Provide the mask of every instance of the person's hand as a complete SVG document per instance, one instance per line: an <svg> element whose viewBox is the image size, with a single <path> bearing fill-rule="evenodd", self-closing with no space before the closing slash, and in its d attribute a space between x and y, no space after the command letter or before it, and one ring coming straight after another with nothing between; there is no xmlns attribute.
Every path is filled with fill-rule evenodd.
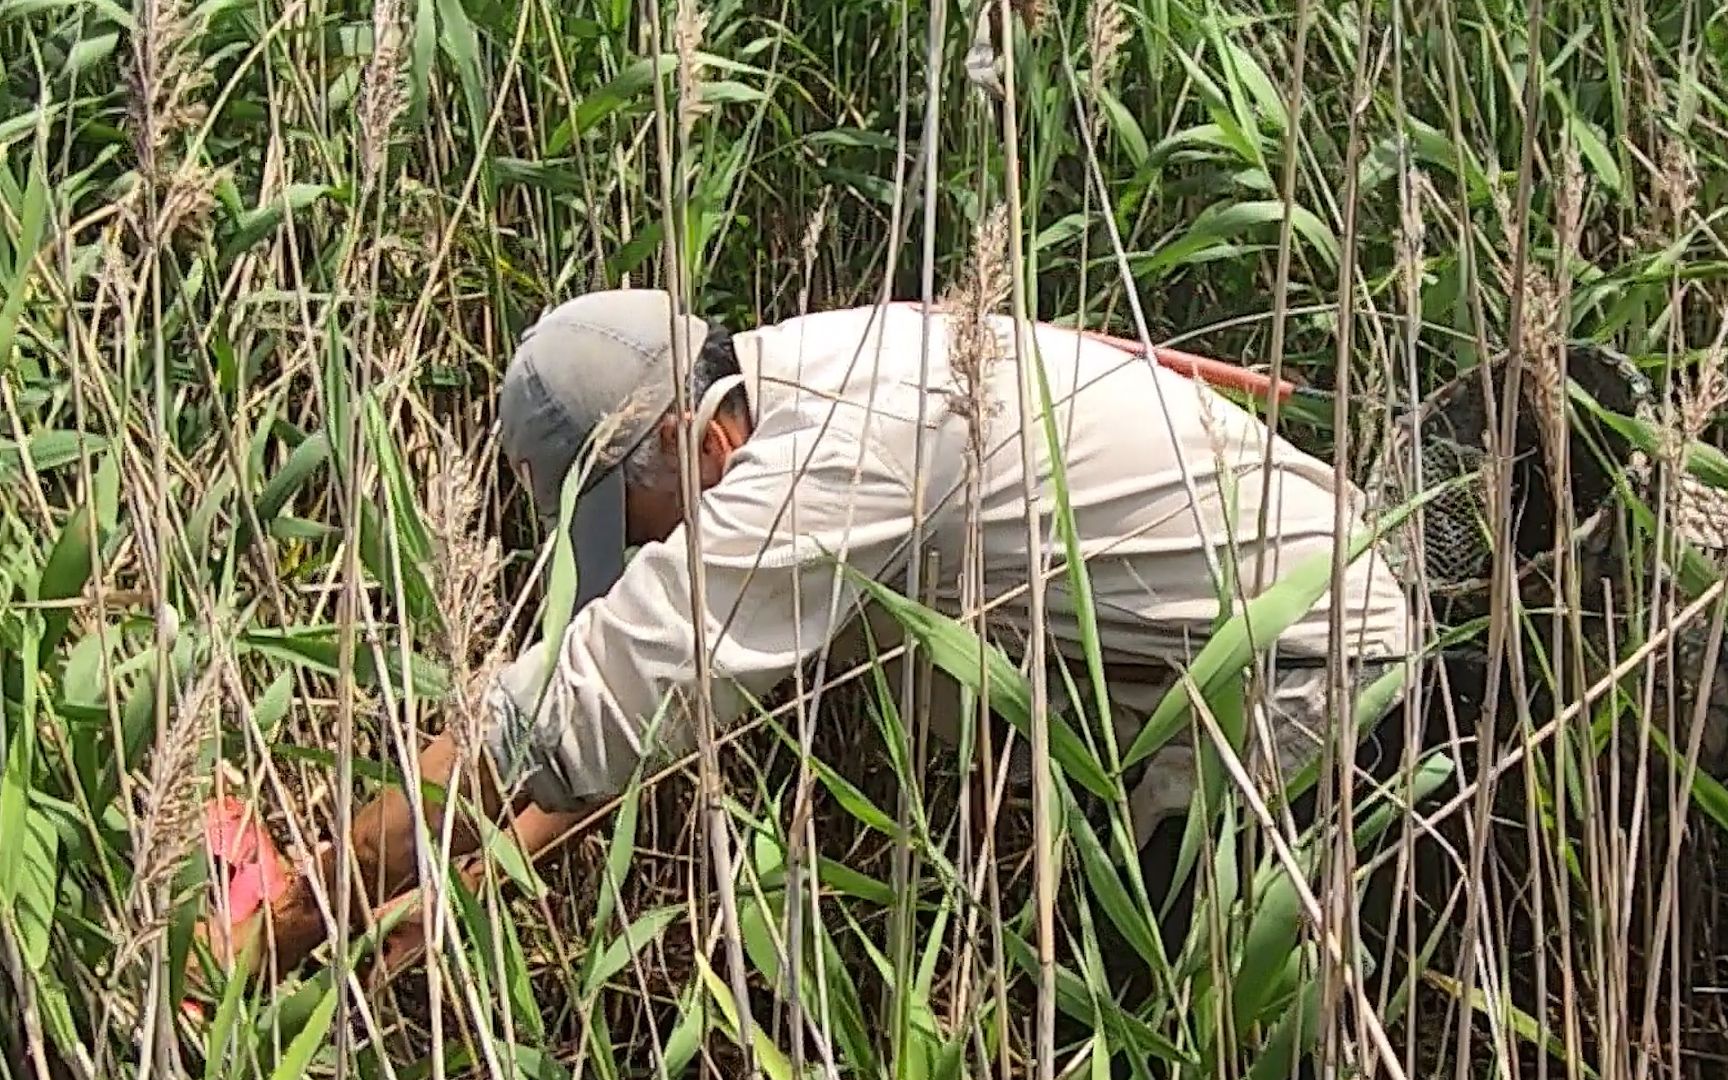
<svg viewBox="0 0 1728 1080"><path fill-rule="evenodd" d="M248 973L263 968L281 973L294 968L325 940L328 928L315 891L315 879L335 883L337 858L353 858L353 883L404 903L402 895L417 879L415 813L403 791L391 787L357 813L343 850L326 845L315 857L316 869L291 876L264 830L240 831L240 842L230 844L230 831L214 826L206 835L233 897L238 890L240 902L232 903L227 915L201 924L196 930L223 968L242 962ZM570 831L585 812L549 813L522 801L513 822L516 841L530 860ZM443 733L427 746L418 759L423 782L446 785L459 757L450 733ZM458 820L451 831L449 855L459 859L480 847L479 832ZM480 772L482 812L495 822L504 807L486 772ZM226 800L212 822L247 821L251 813L236 800ZM416 954L412 928L385 951L398 959ZM443 808L429 808L427 824L436 836L442 825ZM358 903L352 910L358 917L365 909Z"/></svg>
<svg viewBox="0 0 1728 1080"><path fill-rule="evenodd" d="M231 904L232 918L212 917L196 924L193 937L208 950L215 964L231 978L249 976L273 967L278 975L292 970L327 937L327 929L309 882L297 876L270 906ZM393 925L378 950L375 969L389 979L415 961L424 951L428 928L420 913L421 892L418 886L408 889L371 913L370 925ZM460 875L469 890L477 889L484 872L484 865L471 859ZM206 990L196 958L189 969L189 983L199 990Z"/></svg>
<svg viewBox="0 0 1728 1080"><path fill-rule="evenodd" d="M400 915L400 920L387 934L379 953L377 965L378 976L387 982L424 956L430 924L421 910L422 891L416 887L397 896L374 912L374 925ZM569 834L583 816L583 812L553 813L531 806L515 816L513 822L507 825L527 860L534 863ZM485 876L486 865L482 858L474 855L461 865L458 875L463 887L472 893L478 890Z"/></svg>
<svg viewBox="0 0 1728 1080"><path fill-rule="evenodd" d="M352 883L360 888L380 890L371 901L361 901L350 909L356 918L363 913L361 905L402 891L415 879L415 815L406 794L393 786L358 811L342 848L326 845L313 857L316 865L291 876L262 831L230 852L226 834L218 827L207 832L212 851L233 885L237 868L249 865L253 852L268 851L258 896L244 896L248 903L232 905L226 919L219 917L199 927L220 965L228 967L243 959L253 972L271 960L277 973L291 970L324 941L329 928L317 899L316 880L333 889L339 859L352 859ZM419 756L421 779L435 785L447 784L460 756L449 732L436 736ZM460 823L454 830L451 854L460 856L477 846L477 833ZM481 773L484 789L481 801L487 814L495 813L496 795ZM429 808L431 828L438 830L442 811ZM270 945L273 956L264 957L260 940Z"/></svg>
<svg viewBox="0 0 1728 1080"><path fill-rule="evenodd" d="M289 877L284 863L260 831L262 856L229 871L230 918L214 917L199 924L194 935L207 944L217 964L234 975L241 969L249 974L271 966L280 974L293 969L323 941L328 930L310 880L304 875ZM388 979L415 962L423 954L429 929L421 910L421 890L405 873L396 896L371 912L370 926L396 919L380 947L376 968ZM567 836L583 816L584 812L551 813L529 805L505 825L530 863ZM484 860L476 856L463 860L459 873L463 886L477 891L485 872ZM316 858L332 881L335 851L326 843ZM356 843L363 853L376 847L370 833L356 830ZM221 854L220 837L213 833L212 850ZM243 855L254 849L227 849ZM250 886L255 874L259 887Z"/></svg>
<svg viewBox="0 0 1728 1080"><path fill-rule="evenodd" d="M390 982L424 955L430 933L430 920L425 917L422 904L423 891L416 887L397 896L374 912L374 925L388 925L394 921L377 953L374 978L382 982ZM478 890L484 878L485 866L481 860L470 858L457 874L463 887L471 893Z"/></svg>

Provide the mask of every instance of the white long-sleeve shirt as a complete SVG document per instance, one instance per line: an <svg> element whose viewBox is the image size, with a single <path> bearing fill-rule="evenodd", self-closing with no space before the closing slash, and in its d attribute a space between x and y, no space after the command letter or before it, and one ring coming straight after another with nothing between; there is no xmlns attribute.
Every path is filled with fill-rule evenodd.
<svg viewBox="0 0 1728 1080"><path fill-rule="evenodd" d="M610 592L572 616L542 695L547 642L536 644L503 672L494 690L494 749L507 776L525 778L536 802L553 809L620 791L645 755L674 756L693 749L697 684L692 615L705 621L716 719L727 724L830 644L830 676L842 661L862 658L858 593L834 561L898 589L905 582L921 478L925 544L935 555L936 576L924 582L938 610L961 616L960 576L967 554L968 409L951 362L950 316L930 319L927 378L920 378L924 317L916 306L825 312L734 335L755 428L697 510L704 590L694 606L684 530L640 549ZM1265 581L1333 546L1333 468L1275 437L1270 478L1262 470L1267 429L1255 417L1200 383L1067 329L1034 327L1063 448L1068 491L1094 595L1099 639L1111 671L1167 670L1195 654L1220 616L1219 592L1208 566L1234 564L1240 590L1252 589L1258 553L1268 558ZM993 635L1011 642L1028 628L1028 550L1013 321L991 319L998 349L983 359L978 504L984 587ZM1346 651L1365 659L1401 656L1407 647L1406 598L1383 559L1372 554L1351 564L1346 576ZM1051 648L1080 661L1080 635L1061 568L1047 440L1034 422L1035 491L1047 569L1046 618ZM1128 676L1111 681L1112 706L1125 737L1131 737L1168 681ZM1278 639L1278 657L1325 657L1329 649L1329 596ZM941 694L929 705L939 733L956 732L958 694ZM879 649L896 643L890 622L875 610L868 619ZM1270 499L1267 544L1255 535L1261 499ZM1360 492L1350 489L1352 532L1360 528Z"/></svg>

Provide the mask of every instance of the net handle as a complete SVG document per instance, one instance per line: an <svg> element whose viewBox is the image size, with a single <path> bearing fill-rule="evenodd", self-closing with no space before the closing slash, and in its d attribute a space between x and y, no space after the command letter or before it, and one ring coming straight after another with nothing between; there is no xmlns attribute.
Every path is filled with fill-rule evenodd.
<svg viewBox="0 0 1728 1080"><path fill-rule="evenodd" d="M1197 378L1211 386L1238 390L1264 400L1275 398L1281 402L1288 401L1301 388L1285 380L1274 381L1269 375L1216 359L1169 348L1153 347L1150 351L1153 359L1158 365L1190 378ZM1080 330L1081 334L1090 339L1136 354L1144 355L1147 351L1139 341L1090 330Z"/></svg>

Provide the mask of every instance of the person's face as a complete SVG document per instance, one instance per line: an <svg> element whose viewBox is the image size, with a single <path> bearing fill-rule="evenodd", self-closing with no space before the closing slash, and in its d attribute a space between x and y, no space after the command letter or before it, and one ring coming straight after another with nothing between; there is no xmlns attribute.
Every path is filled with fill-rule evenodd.
<svg viewBox="0 0 1728 1080"><path fill-rule="evenodd" d="M662 474L669 481L652 487L633 486L626 492L627 538L632 546L666 539L683 520L682 490L678 460L678 427L674 416L667 415L651 438L658 440L664 464ZM711 421L701 434L697 452L697 471L700 488L704 492L722 479L733 454L749 435L737 417L722 413Z"/></svg>
<svg viewBox="0 0 1728 1080"><path fill-rule="evenodd" d="M665 463L662 473L667 479L665 483L652 487L633 486L626 490L626 539L631 546L666 539L683 520L677 449L677 425L669 414L651 437L658 441ZM724 414L716 417L702 434L697 458L699 486L704 491L716 484L724 474L733 454L748 436L748 430L737 417ZM527 462L516 462L512 470L520 484L532 491Z"/></svg>

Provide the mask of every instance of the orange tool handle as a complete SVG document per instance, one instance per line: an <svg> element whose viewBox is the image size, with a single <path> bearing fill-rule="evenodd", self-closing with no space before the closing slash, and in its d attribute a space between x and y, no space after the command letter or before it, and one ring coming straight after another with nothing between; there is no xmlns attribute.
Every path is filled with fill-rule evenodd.
<svg viewBox="0 0 1728 1080"><path fill-rule="evenodd" d="M1191 378L1197 378L1213 386L1239 390L1265 400L1276 396L1280 402L1288 400L1297 389L1295 384L1280 379L1275 385L1270 376L1226 362L1173 349L1155 347L1152 351L1153 359L1161 366ZM1081 330L1081 335L1132 353L1145 353L1141 343L1135 340L1108 335L1097 331Z"/></svg>

